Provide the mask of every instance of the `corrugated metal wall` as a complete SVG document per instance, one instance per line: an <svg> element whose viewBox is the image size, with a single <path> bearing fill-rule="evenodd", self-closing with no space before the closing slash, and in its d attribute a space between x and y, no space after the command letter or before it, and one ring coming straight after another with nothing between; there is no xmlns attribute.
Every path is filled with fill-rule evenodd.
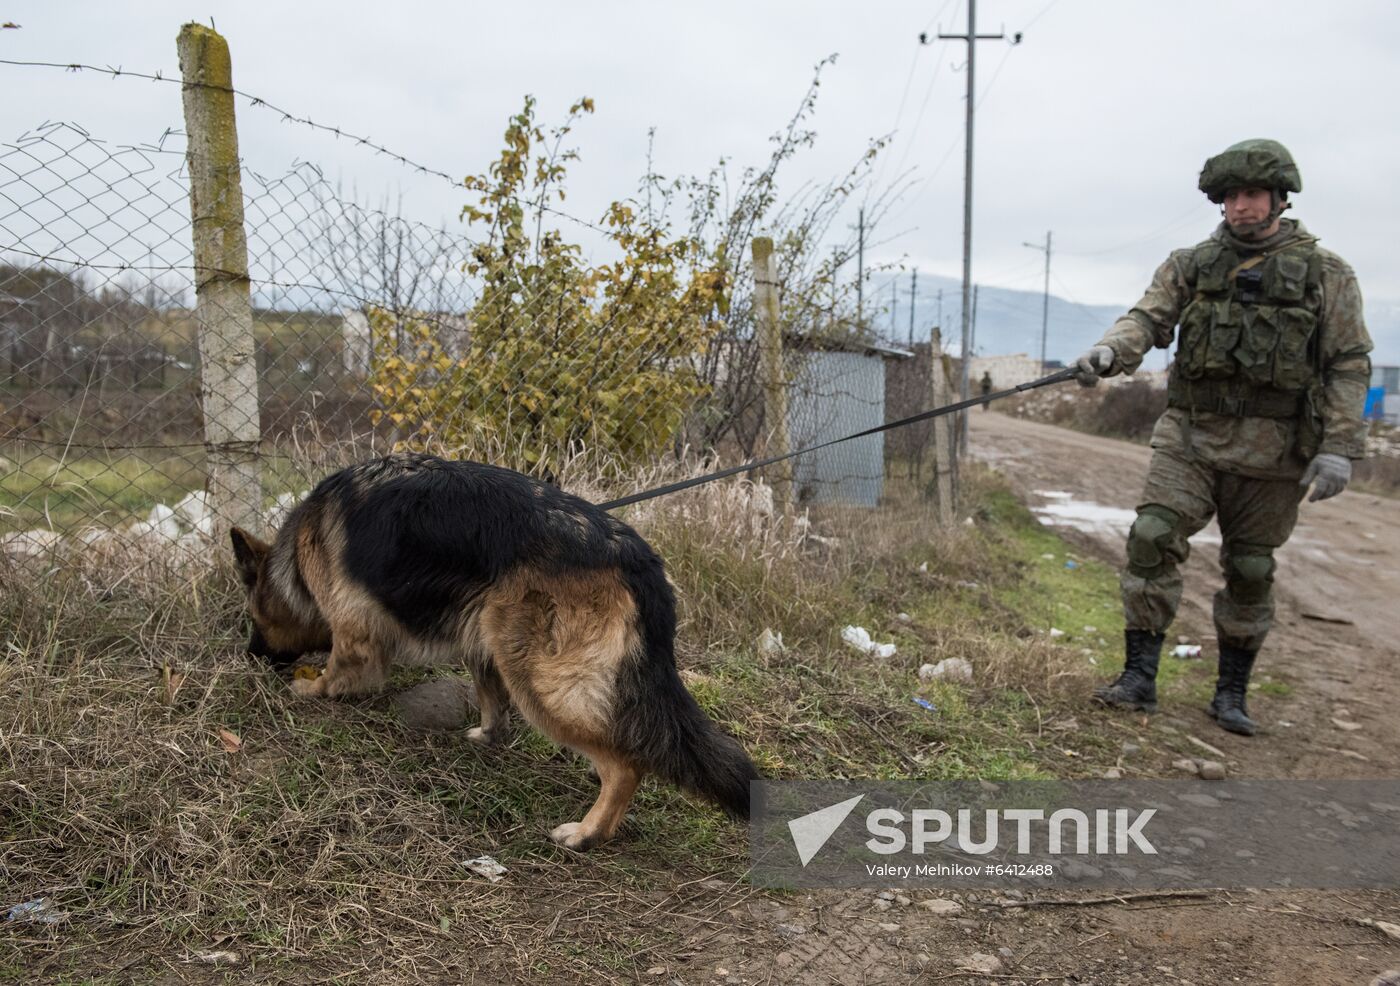
<svg viewBox="0 0 1400 986"><path fill-rule="evenodd" d="M885 386L884 359L878 354L821 351L792 354L788 370L794 383L789 393L788 411L790 440L796 448L884 424ZM874 434L794 459L794 478L798 502L878 506L884 483L884 437Z"/></svg>

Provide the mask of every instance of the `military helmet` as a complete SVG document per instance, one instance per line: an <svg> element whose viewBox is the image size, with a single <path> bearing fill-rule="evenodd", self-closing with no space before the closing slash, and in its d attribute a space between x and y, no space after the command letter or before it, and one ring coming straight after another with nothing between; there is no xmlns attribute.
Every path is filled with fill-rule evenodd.
<svg viewBox="0 0 1400 986"><path fill-rule="evenodd" d="M1220 204L1229 189L1252 186L1271 190L1281 193L1301 191L1301 179L1298 169L1289 152L1281 143L1270 139L1250 139L1235 144L1206 161L1199 178L1198 186L1213 203Z"/></svg>

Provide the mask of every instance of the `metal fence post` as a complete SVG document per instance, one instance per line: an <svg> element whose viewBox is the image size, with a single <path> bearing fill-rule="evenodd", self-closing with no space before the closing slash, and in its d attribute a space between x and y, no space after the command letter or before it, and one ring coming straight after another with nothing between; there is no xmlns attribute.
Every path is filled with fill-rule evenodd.
<svg viewBox="0 0 1400 986"><path fill-rule="evenodd" d="M186 129L201 377L201 393L208 488L214 515L220 520L256 531L261 527L260 434L257 372L230 53L226 40L211 28L192 23L182 26L177 41Z"/></svg>
<svg viewBox="0 0 1400 986"><path fill-rule="evenodd" d="M777 278L773 255L773 243L770 237L755 237L752 242L754 287L753 301L760 354L760 368L764 390L764 419L767 436L766 452L770 456L785 453L790 449L787 414L787 395L783 361L783 347ZM773 483L775 504L784 515L788 515L792 500L792 461L788 460L772 466L777 475Z"/></svg>

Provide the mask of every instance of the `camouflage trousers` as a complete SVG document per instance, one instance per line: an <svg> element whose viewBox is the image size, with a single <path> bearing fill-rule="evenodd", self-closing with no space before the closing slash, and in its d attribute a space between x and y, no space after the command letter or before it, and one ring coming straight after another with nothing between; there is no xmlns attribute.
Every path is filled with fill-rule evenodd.
<svg viewBox="0 0 1400 986"><path fill-rule="evenodd" d="M1183 582L1179 567L1189 555L1188 539L1217 515L1222 535L1220 562L1226 584L1214 596L1213 617L1220 641L1254 652L1260 648L1273 622L1273 551L1287 541L1295 525L1304 490L1296 480L1254 479L1220 471L1173 449L1156 448L1153 452L1137 518L1128 537L1128 564L1120 580L1126 627L1163 633L1173 620L1182 596Z"/></svg>

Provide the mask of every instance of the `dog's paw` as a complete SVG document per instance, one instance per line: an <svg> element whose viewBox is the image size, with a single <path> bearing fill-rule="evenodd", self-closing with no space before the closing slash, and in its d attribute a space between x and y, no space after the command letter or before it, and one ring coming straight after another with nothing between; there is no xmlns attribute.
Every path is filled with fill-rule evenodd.
<svg viewBox="0 0 1400 986"><path fill-rule="evenodd" d="M485 747L498 746L502 740L502 735L500 730L488 731L478 726L467 729L466 736L472 742Z"/></svg>
<svg viewBox="0 0 1400 986"><path fill-rule="evenodd" d="M564 823L556 828L550 833L550 838L553 842L566 848L582 851L592 847L596 841L591 835L585 832L581 822Z"/></svg>
<svg viewBox="0 0 1400 986"><path fill-rule="evenodd" d="M325 677L321 676L313 679L298 677L292 679L289 683L290 690L298 697L320 697L324 692Z"/></svg>

